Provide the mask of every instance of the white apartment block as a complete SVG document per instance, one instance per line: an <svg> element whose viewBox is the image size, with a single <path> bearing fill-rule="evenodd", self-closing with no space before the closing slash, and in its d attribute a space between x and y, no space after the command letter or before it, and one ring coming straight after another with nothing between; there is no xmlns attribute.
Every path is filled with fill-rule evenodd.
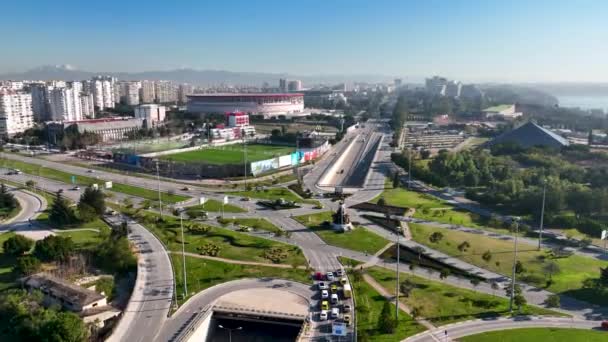
<svg viewBox="0 0 608 342"><path fill-rule="evenodd" d="M135 118L140 119L144 119L147 127L152 127L157 125L165 120L166 110L165 106L154 104L144 104L139 106L134 109Z"/></svg>
<svg viewBox="0 0 608 342"><path fill-rule="evenodd" d="M32 109L32 98L31 94L23 92L19 92L11 90L2 90L0 93L0 136L10 136L24 131L34 126L34 119Z"/></svg>
<svg viewBox="0 0 608 342"><path fill-rule="evenodd" d="M106 108L114 108L116 100L115 91L114 87L116 82L115 78L108 76L95 76L90 82L90 91L94 97L95 106L102 110Z"/></svg>
<svg viewBox="0 0 608 342"><path fill-rule="evenodd" d="M35 121L41 122L49 120L50 118L48 99L47 94L48 96L47 86L43 84L31 84L29 88L32 99L32 109Z"/></svg>
<svg viewBox="0 0 608 342"><path fill-rule="evenodd" d="M88 93L81 93L80 96L80 102L82 114L83 119L84 118L94 118L95 116L94 105L94 98L92 94Z"/></svg>
<svg viewBox="0 0 608 342"><path fill-rule="evenodd" d="M82 120L82 113L80 100L75 93L74 89L65 87L57 87L59 88L54 88L49 91L49 104L51 117L49 118L53 121L69 121Z"/></svg>
<svg viewBox="0 0 608 342"><path fill-rule="evenodd" d="M140 102L143 103L153 103L156 97L155 92L155 82L153 81L143 80L142 82L141 80L140 97Z"/></svg>
<svg viewBox="0 0 608 342"><path fill-rule="evenodd" d="M140 101L140 96L139 91L140 93L141 83L138 81L120 81L119 84L120 95L119 98L120 102L129 105L139 105Z"/></svg>
<svg viewBox="0 0 608 342"><path fill-rule="evenodd" d="M22 90L24 87L24 82L22 81L16 81L8 80L6 81L0 81L0 88L4 88L8 90L13 90L17 91L18 90Z"/></svg>
<svg viewBox="0 0 608 342"><path fill-rule="evenodd" d="M155 81L155 87L156 103L166 103L173 102L177 101L177 90L175 86L172 82L166 81Z"/></svg>

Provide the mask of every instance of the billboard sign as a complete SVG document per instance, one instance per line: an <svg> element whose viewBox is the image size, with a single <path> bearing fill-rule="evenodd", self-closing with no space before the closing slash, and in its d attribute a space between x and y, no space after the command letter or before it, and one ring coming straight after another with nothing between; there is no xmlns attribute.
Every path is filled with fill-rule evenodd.
<svg viewBox="0 0 608 342"><path fill-rule="evenodd" d="M106 181L105 184L105 189L111 189L113 184L112 181Z"/></svg>
<svg viewBox="0 0 608 342"><path fill-rule="evenodd" d="M286 155L278 157L278 164L279 168L280 168L293 165L292 164L292 156L290 155Z"/></svg>
<svg viewBox="0 0 608 342"><path fill-rule="evenodd" d="M254 176L256 176L262 173L279 168L279 162L278 158L272 158L274 159L269 159L255 162L251 163L251 171Z"/></svg>

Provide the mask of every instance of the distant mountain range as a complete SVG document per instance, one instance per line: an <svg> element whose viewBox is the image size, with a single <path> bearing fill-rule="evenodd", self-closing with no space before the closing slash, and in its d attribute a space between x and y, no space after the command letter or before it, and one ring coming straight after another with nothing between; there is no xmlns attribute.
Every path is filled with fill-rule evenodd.
<svg viewBox="0 0 608 342"><path fill-rule="evenodd" d="M131 73L127 72L93 72L80 70L70 65L56 65L52 66L43 66L23 72L8 73L0 75L0 79L7 80L84 80L96 75L110 75L122 80L168 80L180 83L189 83L194 85L205 86L224 84L229 85L247 85L260 86L265 82L272 86L277 86L280 78L295 79L301 80L305 86L316 84L335 84L345 82L366 82L370 83L383 82L392 82L394 77L390 76L376 75L327 75L305 76L292 75L285 73L272 73L238 72L219 70L178 69L165 71L151 71Z"/></svg>

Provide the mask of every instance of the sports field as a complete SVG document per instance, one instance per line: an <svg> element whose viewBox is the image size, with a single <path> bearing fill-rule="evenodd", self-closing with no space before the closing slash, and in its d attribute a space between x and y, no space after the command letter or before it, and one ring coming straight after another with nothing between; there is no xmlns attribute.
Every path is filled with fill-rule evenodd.
<svg viewBox="0 0 608 342"><path fill-rule="evenodd" d="M242 163L244 159L244 149L242 144L230 145L185 152L162 156L159 158L170 160L184 162L204 162L212 164L225 164ZM289 154L295 151L295 147L271 145L253 144L248 144L246 148L247 150L247 162L253 162L268 159Z"/></svg>

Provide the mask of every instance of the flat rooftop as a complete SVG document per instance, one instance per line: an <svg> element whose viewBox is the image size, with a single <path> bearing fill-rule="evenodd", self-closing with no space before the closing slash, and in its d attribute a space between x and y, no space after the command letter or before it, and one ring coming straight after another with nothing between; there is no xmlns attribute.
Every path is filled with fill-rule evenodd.
<svg viewBox="0 0 608 342"><path fill-rule="evenodd" d="M309 303L307 299L297 294L284 290L260 288L256 289L241 290L229 293L219 298L214 306L214 311L224 311L253 313L265 316L299 318L303 319L308 315L309 307Z"/></svg>

